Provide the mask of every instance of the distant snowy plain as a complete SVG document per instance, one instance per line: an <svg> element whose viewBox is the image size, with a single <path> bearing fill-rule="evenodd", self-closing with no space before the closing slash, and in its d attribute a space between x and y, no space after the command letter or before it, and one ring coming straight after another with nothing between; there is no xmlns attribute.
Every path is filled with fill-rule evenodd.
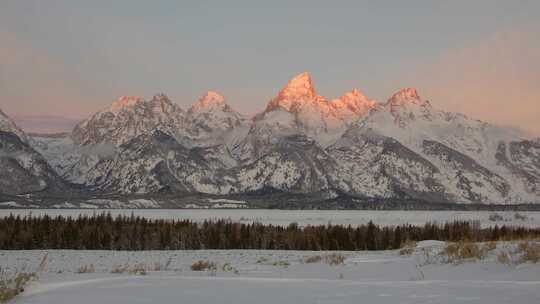
<svg viewBox="0 0 540 304"><path fill-rule="evenodd" d="M479 221L483 227L498 225L507 225L530 227L540 227L540 212L524 212L458 211L369 211L357 210L337 211L315 210L279 210L257 209L212 209L208 210L190 209L176 209L172 210L156 209L119 209L103 210L81 209L2 209L0 213L0 218L11 214L23 216L27 215L38 216L46 214L53 217L58 215L76 217L80 215L89 215L105 213L110 213L114 216L121 215L132 215L153 219L189 220L200 222L207 220L226 219L237 222L248 223L256 222L266 224L286 226L294 222L300 226L313 225L339 224L344 225L354 225L366 224L370 221L382 226L405 224L423 225L427 222L435 222L442 223L456 220Z"/></svg>

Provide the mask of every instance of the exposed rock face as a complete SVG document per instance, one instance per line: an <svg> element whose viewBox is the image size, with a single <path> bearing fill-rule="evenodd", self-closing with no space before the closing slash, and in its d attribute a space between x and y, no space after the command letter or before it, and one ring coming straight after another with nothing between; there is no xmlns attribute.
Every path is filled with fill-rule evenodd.
<svg viewBox="0 0 540 304"><path fill-rule="evenodd" d="M155 130L160 130L166 133L174 136L177 134L179 127L183 125L184 119L184 112L176 105L172 103L168 97L162 94L158 94L148 101L138 97L131 97L123 96L113 103L110 108L104 110L96 113L86 120L77 125L73 131L72 137L75 142L80 145L90 145L104 143L108 143L116 145L120 145L140 135L148 134Z"/></svg>
<svg viewBox="0 0 540 304"><path fill-rule="evenodd" d="M148 134L141 135L120 146L119 151L114 158L101 161L89 171L86 177L86 184L91 185L105 192L136 193L179 192L208 192L215 187L216 181L206 180L212 176L214 168L211 163L206 161L196 149L188 149L177 142L172 136L158 130ZM204 187L208 184L209 188Z"/></svg>
<svg viewBox="0 0 540 304"><path fill-rule="evenodd" d="M28 143L30 141L29 140L25 133L0 109L0 131L13 133L18 136L21 140Z"/></svg>
<svg viewBox="0 0 540 304"><path fill-rule="evenodd" d="M15 133L0 131L0 193L13 195L42 192L56 193L60 193L69 188L49 165L43 157L26 143L21 140Z"/></svg>
<svg viewBox="0 0 540 304"><path fill-rule="evenodd" d="M224 136L229 132L247 123L247 119L242 115L225 103L224 97L217 93L209 90L205 95L200 98L199 101L192 105L187 114L185 121L185 133L191 144L196 146L223 143Z"/></svg>

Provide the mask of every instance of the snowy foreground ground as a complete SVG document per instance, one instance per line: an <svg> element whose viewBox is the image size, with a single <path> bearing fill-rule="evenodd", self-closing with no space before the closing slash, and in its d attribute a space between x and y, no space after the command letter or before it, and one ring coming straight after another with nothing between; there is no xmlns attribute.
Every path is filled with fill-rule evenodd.
<svg viewBox="0 0 540 304"><path fill-rule="evenodd" d="M14 303L45 303L49 304L68 303L86 304L105 303L233 303L237 304L250 303L272 304L285 303L510 303L540 303L540 264L522 263L501 263L497 257L502 252L515 250L515 245L501 242L482 261L464 261L460 263L447 263L440 253L445 243L433 241L420 242L411 255L402 255L397 251L367 252L338 252L345 257L344 264L332 265L325 258L329 252L249 251L241 250L219 251L157 251L135 252L94 251L0 251L0 266L7 271L35 271L45 255L48 255L38 279L28 284L26 290L15 299ZM193 271L189 267L198 260L215 262L215 270ZM315 256L321 256L322 260L307 260Z"/></svg>

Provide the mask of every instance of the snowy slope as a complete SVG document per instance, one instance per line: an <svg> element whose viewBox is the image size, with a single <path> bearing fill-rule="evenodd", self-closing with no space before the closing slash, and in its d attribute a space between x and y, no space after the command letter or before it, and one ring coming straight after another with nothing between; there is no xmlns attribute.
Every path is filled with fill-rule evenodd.
<svg viewBox="0 0 540 304"><path fill-rule="evenodd" d="M18 136L21 140L25 142L29 142L29 140L25 133L17 126L11 118L9 118L0 108L0 131L13 133Z"/></svg>
<svg viewBox="0 0 540 304"><path fill-rule="evenodd" d="M155 131L150 134L142 135L120 146L114 157L100 160L95 166L91 168L85 176L84 184L90 187L99 189L104 192L123 193L176 193L181 192L226 193L229 191L220 189L222 182L217 179L216 171L228 165L222 162L222 158L214 158L216 152L211 150L220 147L206 148L196 148L190 149L183 146L171 136L161 131Z"/></svg>
<svg viewBox="0 0 540 304"><path fill-rule="evenodd" d="M43 192L52 193L67 193L69 186L58 175L48 163L44 157L31 146L37 143L25 134L9 117L0 110L0 194L7 194L12 195Z"/></svg>
<svg viewBox="0 0 540 304"><path fill-rule="evenodd" d="M391 97L386 104L372 111L368 116L354 124L332 148L346 172L364 177L357 186L365 185L364 180L370 180L369 185L376 185L375 189L381 193L390 193L388 185L410 181L409 185L403 188L425 193L434 192L451 201L505 203L530 202L538 199L538 193L524 189L524 184L507 168L511 165L504 166L498 158L504 158L504 154L496 157L501 145L523 142L523 136L512 130L500 128L480 121L470 119L464 115L437 110L427 101L421 99L415 90L408 88L398 92ZM388 149L383 149L388 142L407 149L407 153L389 150L393 156L389 162L384 156ZM376 173L362 174L367 170L383 172L388 178L378 179ZM535 159L535 151L530 151L528 159ZM411 163L411 156L417 159ZM402 170L396 170L396 166L400 166ZM528 168L535 172L534 166Z"/></svg>
<svg viewBox="0 0 540 304"><path fill-rule="evenodd" d="M11 194L11 195L42 192L46 191L50 193L62 193L69 188L64 182L49 165L43 157L25 142L20 139L15 133L0 131L0 194Z"/></svg>
<svg viewBox="0 0 540 304"><path fill-rule="evenodd" d="M200 146L207 146L222 143L228 132L239 127L247 122L246 118L226 104L223 96L213 91L208 91L205 95L200 98L187 112L184 131L188 140L191 145Z"/></svg>

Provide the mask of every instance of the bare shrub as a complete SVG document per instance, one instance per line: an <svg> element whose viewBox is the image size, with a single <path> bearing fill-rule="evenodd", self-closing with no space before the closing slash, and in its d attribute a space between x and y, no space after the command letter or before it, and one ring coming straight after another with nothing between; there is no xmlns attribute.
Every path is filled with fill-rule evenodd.
<svg viewBox="0 0 540 304"><path fill-rule="evenodd" d="M114 265L112 269L111 268L111 273L116 274L122 274L128 271L129 267L129 265L127 264L123 265Z"/></svg>
<svg viewBox="0 0 540 304"><path fill-rule="evenodd" d="M280 261L273 262L272 265L275 266L286 267L290 266L290 263L287 261L280 260Z"/></svg>
<svg viewBox="0 0 540 304"><path fill-rule="evenodd" d="M509 265L511 265L511 260L510 255L506 252L505 252L502 251L497 254L497 261L502 264Z"/></svg>
<svg viewBox="0 0 540 304"><path fill-rule="evenodd" d="M204 261L200 260L190 266L192 267L190 267L192 271L208 271L206 270L212 271L216 271L217 269L217 267L215 263L210 261Z"/></svg>
<svg viewBox="0 0 540 304"><path fill-rule="evenodd" d="M400 255L412 255L414 252L414 248L408 247L404 248L402 248L399 252Z"/></svg>
<svg viewBox="0 0 540 304"><path fill-rule="evenodd" d="M239 273L238 269L234 267L229 263L225 263L221 268L223 272L235 272L233 273L237 274Z"/></svg>
<svg viewBox="0 0 540 304"><path fill-rule="evenodd" d="M525 215L523 215L517 212L514 215L514 219L520 221L525 221L529 218Z"/></svg>
<svg viewBox="0 0 540 304"><path fill-rule="evenodd" d="M128 273L130 274L137 275L145 275L147 274L146 269L146 265L142 263L140 263L134 266L134 267L129 269Z"/></svg>
<svg viewBox="0 0 540 304"><path fill-rule="evenodd" d="M448 260L448 262L457 263L463 262L465 260L480 260L484 258L487 254L488 250L484 247L480 247L478 244L470 242L460 242L456 243L449 243L441 253L446 256Z"/></svg>
<svg viewBox="0 0 540 304"><path fill-rule="evenodd" d="M490 213L488 220L489 218L489 221L497 222L498 221L502 221L504 220L503 216L497 213L492 213L491 215Z"/></svg>
<svg viewBox="0 0 540 304"><path fill-rule="evenodd" d="M41 260L38 269L38 273L42 273L43 272L47 269L48 263L48 253L45 253L45 254Z"/></svg>
<svg viewBox="0 0 540 304"><path fill-rule="evenodd" d="M111 273L116 274L122 274L126 273L134 275L143 275L147 274L146 269L146 265L142 263L138 263L140 264L137 264L132 267L128 264L121 265L123 264L114 265L112 269L111 268Z"/></svg>
<svg viewBox="0 0 540 304"><path fill-rule="evenodd" d="M153 270L156 271L165 271L169 269L170 265L172 262L172 257L168 257L170 258L163 264L160 262L156 262L155 261Z"/></svg>
<svg viewBox="0 0 540 304"><path fill-rule="evenodd" d="M265 257L261 257L255 262L258 264L264 264L268 262L269 260L269 258Z"/></svg>
<svg viewBox="0 0 540 304"><path fill-rule="evenodd" d="M302 261L307 264L314 263L319 263L324 261L327 264L332 266L344 264L345 258L346 257L340 254L334 253L328 255L322 256L318 255L305 257Z"/></svg>
<svg viewBox="0 0 540 304"><path fill-rule="evenodd" d="M346 259L344 255L333 253L335 254L332 254L325 256L325 262L330 265L333 266L340 265L344 264L345 259Z"/></svg>
<svg viewBox="0 0 540 304"><path fill-rule="evenodd" d="M413 254L417 245L417 242L409 240L407 240L404 244L403 242L402 248L399 252L400 255L409 255Z"/></svg>
<svg viewBox="0 0 540 304"><path fill-rule="evenodd" d="M95 272L95 268L93 264L89 264L91 265L84 265L80 267L76 270L76 273L82 274L85 273L93 273Z"/></svg>
<svg viewBox="0 0 540 304"><path fill-rule="evenodd" d="M538 263L540 260L540 244L532 242L523 242L518 245L518 251L522 254L521 257L521 262L524 263L529 262L534 263Z"/></svg>
<svg viewBox="0 0 540 304"><path fill-rule="evenodd" d="M33 273L17 273L10 275L6 272L0 268L0 303L6 303L11 300L19 294L24 292L24 286L31 280L37 276Z"/></svg>
<svg viewBox="0 0 540 304"><path fill-rule="evenodd" d="M313 263L320 263L322 261L322 257L319 255L315 256L304 257L303 262L308 264Z"/></svg>
<svg viewBox="0 0 540 304"><path fill-rule="evenodd" d="M485 243L482 249L483 250L487 253L488 252L496 249L497 247L497 246L496 242L489 242Z"/></svg>

